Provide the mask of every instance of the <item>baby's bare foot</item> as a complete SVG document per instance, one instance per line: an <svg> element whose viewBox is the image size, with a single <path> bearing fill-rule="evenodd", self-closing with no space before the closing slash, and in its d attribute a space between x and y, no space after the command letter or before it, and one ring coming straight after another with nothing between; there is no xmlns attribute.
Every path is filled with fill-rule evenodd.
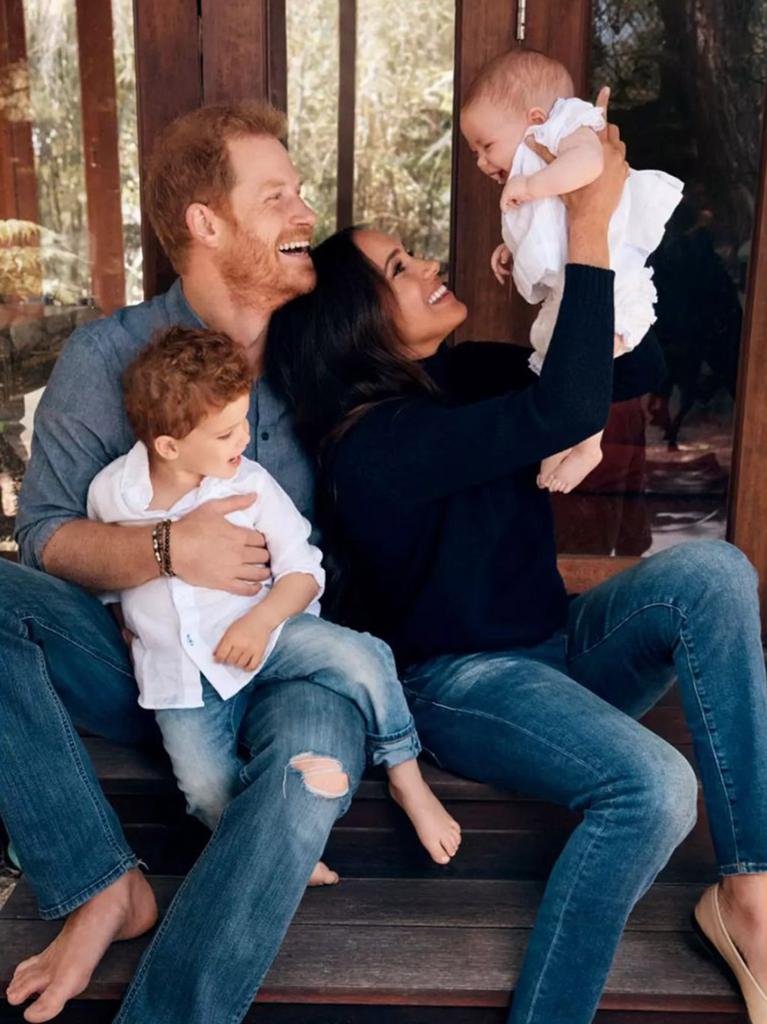
<svg viewBox="0 0 767 1024"><path fill-rule="evenodd" d="M542 489L547 489L551 490L550 484L558 468L569 455L572 449L567 449L541 460L540 471L537 477L537 486Z"/></svg>
<svg viewBox="0 0 767 1024"><path fill-rule="evenodd" d="M330 869L321 860L315 867L308 883L308 887L317 887L337 884L339 881L339 877L338 873Z"/></svg>
<svg viewBox="0 0 767 1024"><path fill-rule="evenodd" d="M548 482L543 485L552 493L568 493L582 481L602 461L602 452L599 446L585 448L581 449L580 446L571 450L569 454L560 463L549 477Z"/></svg>
<svg viewBox="0 0 767 1024"><path fill-rule="evenodd" d="M392 797L409 817L421 842L436 863L446 865L457 853L461 840L461 830L459 824L454 820L423 779L415 760L392 768L389 773L389 786Z"/></svg>
<svg viewBox="0 0 767 1024"><path fill-rule="evenodd" d="M94 970L113 941L135 938L153 927L157 919L157 906L151 887L138 869L132 869L71 914L58 935L41 953L20 963L6 992L6 998L11 1005L19 1005L35 994L38 998L23 1012L24 1020L35 1023L49 1021L61 1012L67 1001L81 993L87 986Z"/></svg>

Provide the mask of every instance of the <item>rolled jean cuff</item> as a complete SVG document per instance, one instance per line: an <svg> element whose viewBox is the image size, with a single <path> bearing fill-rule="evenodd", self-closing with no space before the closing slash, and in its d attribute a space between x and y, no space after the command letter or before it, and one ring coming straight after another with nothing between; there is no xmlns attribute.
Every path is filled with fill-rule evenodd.
<svg viewBox="0 0 767 1024"><path fill-rule="evenodd" d="M122 875L143 864L132 852L129 856L125 856L116 866L73 896L62 900L51 906L39 905L38 909L40 917L45 920L55 920L67 916L118 880Z"/></svg>
<svg viewBox="0 0 767 1024"><path fill-rule="evenodd" d="M406 761L417 758L422 749L412 717L409 724L404 730L385 736L368 733L366 737L366 750L369 763L373 765L382 765L387 768L391 768Z"/></svg>
<svg viewBox="0 0 767 1024"><path fill-rule="evenodd" d="M730 876L744 874L752 874L767 873L767 862L761 861L756 861L742 860L735 863L719 865L717 870L721 876Z"/></svg>

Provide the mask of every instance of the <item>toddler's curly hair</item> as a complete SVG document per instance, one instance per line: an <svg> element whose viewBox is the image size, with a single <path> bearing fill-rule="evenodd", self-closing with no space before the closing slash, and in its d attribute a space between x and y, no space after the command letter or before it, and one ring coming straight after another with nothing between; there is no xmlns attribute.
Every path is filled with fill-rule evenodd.
<svg viewBox="0 0 767 1024"><path fill-rule="evenodd" d="M217 411L250 390L254 378L242 348L225 334L207 329L192 329L174 326L157 334L125 371L123 381L126 412L136 437L148 446L159 436L167 435L179 440L190 433L209 413Z"/></svg>

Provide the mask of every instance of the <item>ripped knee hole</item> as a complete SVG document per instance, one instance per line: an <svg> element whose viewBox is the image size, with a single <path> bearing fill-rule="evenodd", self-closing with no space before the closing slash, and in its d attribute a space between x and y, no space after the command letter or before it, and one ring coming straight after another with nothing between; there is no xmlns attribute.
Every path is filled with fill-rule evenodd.
<svg viewBox="0 0 767 1024"><path fill-rule="evenodd" d="M349 781L348 776L343 770L341 762L334 758L308 753L302 753L290 758L289 767L301 773L305 785L308 791L316 795L333 798L345 796L349 790Z"/></svg>

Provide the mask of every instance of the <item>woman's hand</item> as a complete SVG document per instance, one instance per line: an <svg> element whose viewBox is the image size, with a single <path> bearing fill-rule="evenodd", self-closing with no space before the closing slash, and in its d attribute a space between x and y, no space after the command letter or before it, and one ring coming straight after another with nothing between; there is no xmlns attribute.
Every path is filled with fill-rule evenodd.
<svg viewBox="0 0 767 1024"><path fill-rule="evenodd" d="M625 144L621 140L617 126L606 123L605 129L598 134L603 144L604 168L602 174L593 182L561 197L567 208L569 232L569 261L609 267L609 253L607 247L607 230L610 219L620 200L629 170L626 160ZM549 164L554 158L550 151L531 140L526 143ZM603 86L596 101L604 112L606 119L609 89Z"/></svg>

